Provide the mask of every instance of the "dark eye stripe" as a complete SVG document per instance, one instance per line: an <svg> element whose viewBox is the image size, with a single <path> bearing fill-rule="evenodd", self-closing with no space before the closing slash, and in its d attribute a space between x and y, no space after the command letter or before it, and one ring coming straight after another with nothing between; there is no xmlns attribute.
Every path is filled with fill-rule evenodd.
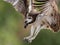
<svg viewBox="0 0 60 45"><path fill-rule="evenodd" d="M30 19L32 18L27 18Z"/></svg>

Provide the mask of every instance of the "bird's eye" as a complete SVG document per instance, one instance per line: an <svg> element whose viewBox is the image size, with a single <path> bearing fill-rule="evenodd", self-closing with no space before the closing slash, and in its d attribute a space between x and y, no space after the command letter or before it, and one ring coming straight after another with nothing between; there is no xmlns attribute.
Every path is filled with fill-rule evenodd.
<svg viewBox="0 0 60 45"><path fill-rule="evenodd" d="M30 19L32 18L27 18Z"/></svg>

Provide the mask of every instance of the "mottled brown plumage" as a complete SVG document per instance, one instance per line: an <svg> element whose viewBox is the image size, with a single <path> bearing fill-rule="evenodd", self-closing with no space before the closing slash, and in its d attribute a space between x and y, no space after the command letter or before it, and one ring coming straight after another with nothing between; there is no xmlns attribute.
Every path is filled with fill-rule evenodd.
<svg viewBox="0 0 60 45"><path fill-rule="evenodd" d="M60 29L60 15L57 4L56 5L56 0L53 0L52 4L51 2L53 9L53 13L51 14L55 21L55 23L50 25L50 26L54 31L55 32L59 31Z"/></svg>
<svg viewBox="0 0 60 45"><path fill-rule="evenodd" d="M57 12L56 11L53 15L54 20L56 20L55 23L51 24L50 27L54 30L52 31L56 32L60 30L60 14Z"/></svg>

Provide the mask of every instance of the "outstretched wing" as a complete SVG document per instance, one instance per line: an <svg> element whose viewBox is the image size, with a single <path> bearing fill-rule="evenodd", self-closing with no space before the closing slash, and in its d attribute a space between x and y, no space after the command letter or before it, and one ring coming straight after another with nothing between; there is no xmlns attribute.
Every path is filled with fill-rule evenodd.
<svg viewBox="0 0 60 45"><path fill-rule="evenodd" d="M16 5L19 0L3 0L5 1L12 4L13 6Z"/></svg>
<svg viewBox="0 0 60 45"><path fill-rule="evenodd" d="M16 7L16 10L24 15L25 15L27 11L27 6L28 8L27 4L27 0L3 0L5 1L12 4L14 7L15 9Z"/></svg>
<svg viewBox="0 0 60 45"><path fill-rule="evenodd" d="M16 5L16 9L24 15L26 15L28 7L27 0L19 0L18 4Z"/></svg>
<svg viewBox="0 0 60 45"><path fill-rule="evenodd" d="M23 15L26 15L28 9L28 2L27 1L29 1L29 0L3 0L10 3L14 6L14 8L16 8L17 11L23 14ZM41 5L40 4L41 4L41 2L44 2L44 3L49 0L35 0L33 3L34 3L34 9L35 7L40 7L38 9L40 9L41 8ZM40 2L40 4L38 3L37 2ZM38 1L36 2L36 1ZM36 2L36 3L35 2Z"/></svg>

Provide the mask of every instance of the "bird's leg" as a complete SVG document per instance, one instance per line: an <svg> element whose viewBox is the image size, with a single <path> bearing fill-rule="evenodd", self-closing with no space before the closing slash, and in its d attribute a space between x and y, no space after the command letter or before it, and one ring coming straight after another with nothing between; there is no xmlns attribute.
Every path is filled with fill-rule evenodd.
<svg viewBox="0 0 60 45"><path fill-rule="evenodd" d="M32 40L30 41L34 40L40 31L40 26L37 26L37 27L34 33L34 34L35 35L28 40Z"/></svg>
<svg viewBox="0 0 60 45"><path fill-rule="evenodd" d="M28 37L24 37L24 40L28 40L29 43L29 39L32 38L32 37L34 33L35 28L32 24L31 28L30 32L31 31L29 36ZM31 42L31 41L30 40L30 42Z"/></svg>
<svg viewBox="0 0 60 45"><path fill-rule="evenodd" d="M45 25L41 27L39 26L37 26L36 30L33 37L29 39L32 43L32 39L33 41L37 36L39 33L41 29L45 29L47 27Z"/></svg>

